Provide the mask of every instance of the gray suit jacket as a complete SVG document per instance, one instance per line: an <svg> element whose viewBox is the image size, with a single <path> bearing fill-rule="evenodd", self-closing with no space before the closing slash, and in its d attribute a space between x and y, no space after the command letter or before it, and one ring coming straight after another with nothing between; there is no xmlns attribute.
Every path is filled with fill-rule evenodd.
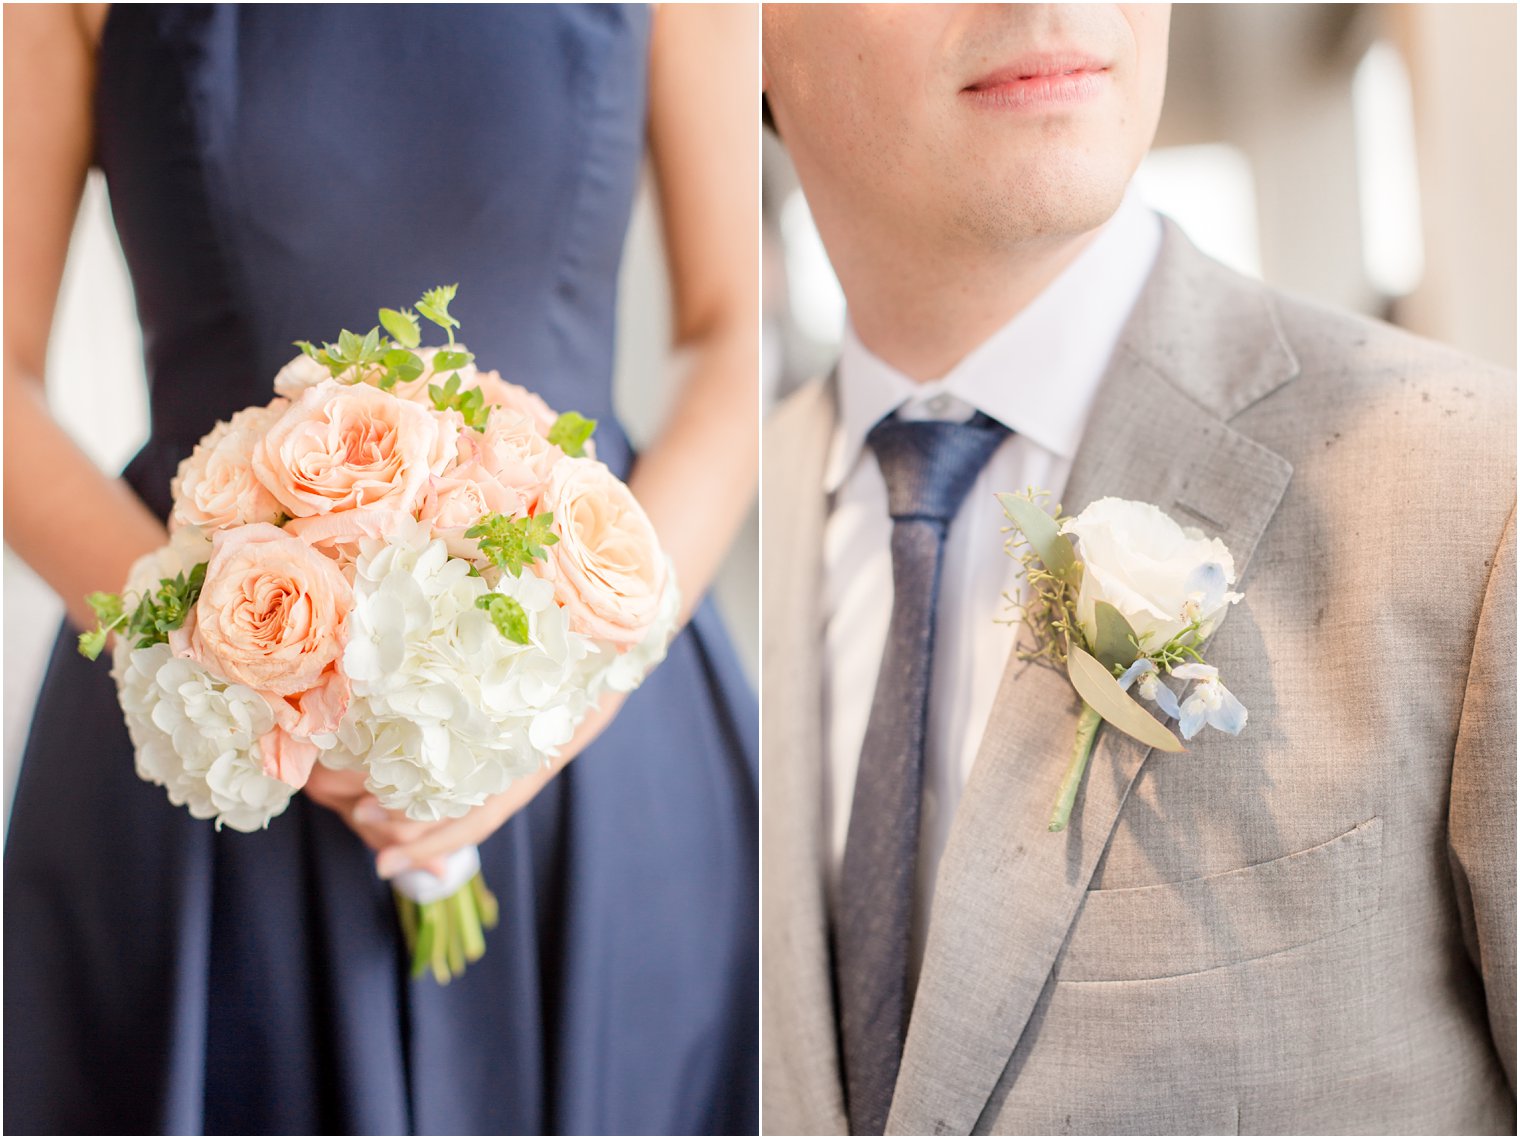
<svg viewBox="0 0 1520 1139"><path fill-rule="evenodd" d="M1010 659L940 869L924 960L888 1133L1514 1133L1516 1024L1514 376L1387 327L1289 298L1206 259L1170 224L1158 262L1111 364L1064 496L1069 514L1104 494L1149 501L1229 544L1246 594L1216 634L1208 655L1252 714L1242 736L1205 732L1182 754L1157 753L1109 729L1102 732L1066 833L1045 830L1080 707L1063 673ZM763 954L763 1127L770 1134L844 1131L823 884L820 577L821 471L834 419L832 388L823 383L798 392L768 424L764 471Z"/></svg>

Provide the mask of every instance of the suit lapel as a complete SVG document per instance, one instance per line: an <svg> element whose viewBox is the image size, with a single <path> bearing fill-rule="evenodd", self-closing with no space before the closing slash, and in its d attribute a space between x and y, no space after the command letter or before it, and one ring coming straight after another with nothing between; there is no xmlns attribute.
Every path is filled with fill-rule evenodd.
<svg viewBox="0 0 1520 1139"><path fill-rule="evenodd" d="M1063 672L1015 660L1009 661L940 866L926 950L888 1130L900 1134L968 1134L974 1129L1027 1024L1131 786L1150 750L1106 726L1101 732L1066 832L1051 835L1045 827L1067 764L1080 706ZM1169 224L1162 251L1104 380L1062 500L1069 515L1104 495L1151 502L1226 542L1242 575L1292 476L1289 463L1232 428L1226 420L1297 374L1297 363L1279 335L1268 292L1205 259Z"/></svg>
<svg viewBox="0 0 1520 1139"><path fill-rule="evenodd" d="M781 408L766 429L766 500L763 511L764 667L762 808L764 948L764 1076L768 1132L843 1133L847 1128L838 1058L824 883L822 648L822 547L825 507L823 471L835 420L833 383L828 382L801 391Z"/></svg>

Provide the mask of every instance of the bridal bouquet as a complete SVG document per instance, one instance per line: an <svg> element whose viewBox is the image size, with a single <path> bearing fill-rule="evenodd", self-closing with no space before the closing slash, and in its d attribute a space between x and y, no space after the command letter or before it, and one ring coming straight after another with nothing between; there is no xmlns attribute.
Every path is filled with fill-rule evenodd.
<svg viewBox="0 0 1520 1139"><path fill-rule="evenodd" d="M178 468L168 544L136 562L121 593L90 596L99 627L80 636L80 651L94 660L114 632L113 674L135 752L136 770L196 816L248 833L266 827L306 782L315 764L360 771L380 804L425 821L461 815L547 763L606 690L631 691L664 655L680 605L673 572L648 519L625 484L592 456L594 422L572 412L557 415L536 395L474 366L472 355L454 339L453 286L427 291L412 311L380 310L381 327L302 350L274 379L275 398L217 425ZM396 879L398 909L417 975L428 969L443 983L481 955L497 910L473 848L456 854L442 880L417 870ZM423 318L448 333L445 346L420 348Z"/></svg>
<svg viewBox="0 0 1520 1139"><path fill-rule="evenodd" d="M1248 712L1203 658L1204 643L1243 595L1229 590L1236 580L1233 557L1223 542L1181 525L1153 504L1113 498L1098 499L1074 517L1050 516L1034 492L996 496L1020 538L1007 551L1023 564L1028 600L1019 607L1036 648L1024 655L1063 663L1082 703L1071 760L1049 823L1050 832L1064 829L1102 722L1150 746L1172 752L1184 750L1177 738L1127 693L1132 686L1168 718L1177 719L1184 739L1192 739L1206 724L1233 735L1244 729ZM1182 700L1161 681L1162 673L1195 685Z"/></svg>

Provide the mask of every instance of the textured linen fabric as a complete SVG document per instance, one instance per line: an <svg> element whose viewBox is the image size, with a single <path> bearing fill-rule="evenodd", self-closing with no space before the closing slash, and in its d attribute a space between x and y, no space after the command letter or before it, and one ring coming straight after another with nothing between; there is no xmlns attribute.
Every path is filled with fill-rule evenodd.
<svg viewBox="0 0 1520 1139"><path fill-rule="evenodd" d="M1149 501L1229 544L1245 595L1214 636L1207 655L1251 713L1240 737L1204 732L1181 754L1156 753L1115 732L1102 731L1066 832L1045 831L1080 709L1064 674L1010 659L941 864L928 940L888 1134L1043 1133L1515 1133L1514 376L1438 345L1277 292L1212 263L1169 225L1161 254L1112 361L1063 498L1070 513L1107 494ZM764 530L789 539L767 542L765 575L767 627L763 757L763 1127L768 1134L844 1131L821 901L821 722L815 693L823 463L836 405L829 385L802 390L768 424Z"/></svg>
<svg viewBox="0 0 1520 1139"><path fill-rule="evenodd" d="M1154 262L1162 237L1157 213L1131 195L1071 265L1032 303L937 380L917 384L871 353L847 327L837 372L840 414L831 438L824 478L830 497L824 533L824 685L830 876L836 878L843 858L856 770L891 613L892 577L887 495L878 466L863 448L869 428L896 408L899 418L964 421L978 410L1013 432L984 467L949 529L936 622L937 652L930 700L910 970L919 973L938 865L996 693L1002 663L1014 646L1017 626L1004 595L1018 592L1017 565L1002 555L1004 517L993 493L1036 485L1060 497L1108 360Z"/></svg>
<svg viewBox="0 0 1520 1139"><path fill-rule="evenodd" d="M70 628L60 629L22 763L5 852L5 1131L12 1133L750 1133L756 1125L756 705L714 609L706 601L605 733L526 807L480 845L485 874L502 908L485 957L449 986L409 978L390 888L375 876L372 855L337 815L302 795L262 833L217 832L138 778L107 662L81 659ZM176 465L219 418L266 400L294 339L370 328L380 305L402 306L435 284L458 281L463 337L484 365L598 421L597 455L621 476L635 460L611 401L617 268L645 149L650 10L640 5L113 5L100 42L94 133L144 328L153 434L124 477L161 518Z"/></svg>

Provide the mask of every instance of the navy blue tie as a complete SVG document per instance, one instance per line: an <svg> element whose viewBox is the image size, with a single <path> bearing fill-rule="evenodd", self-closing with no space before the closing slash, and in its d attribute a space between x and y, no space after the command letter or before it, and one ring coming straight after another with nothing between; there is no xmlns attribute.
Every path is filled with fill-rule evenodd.
<svg viewBox="0 0 1520 1139"><path fill-rule="evenodd" d="M979 412L968 422L881 420L867 436L886 483L892 531L893 610L857 772L843 863L833 906L836 985L851 1131L863 1135L883 1135L902 1055L908 1015L908 956L919 833L922 771L938 587L946 532L975 478L1009 431Z"/></svg>

